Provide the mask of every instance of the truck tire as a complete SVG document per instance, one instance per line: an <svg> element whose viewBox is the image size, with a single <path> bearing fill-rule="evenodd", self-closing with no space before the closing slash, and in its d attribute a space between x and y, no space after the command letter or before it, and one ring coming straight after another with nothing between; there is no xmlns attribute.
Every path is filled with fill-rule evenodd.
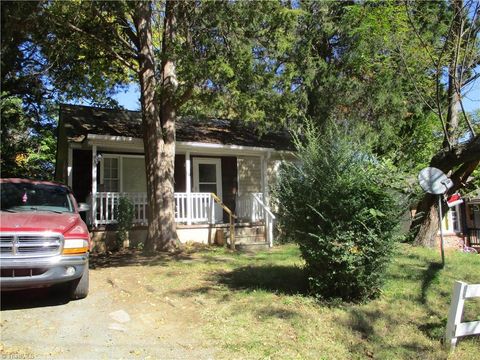
<svg viewBox="0 0 480 360"><path fill-rule="evenodd" d="M74 300L85 298L88 294L89 290L89 272L88 261L85 266L84 272L80 278L75 280L71 283L70 293L70 297L73 301Z"/></svg>

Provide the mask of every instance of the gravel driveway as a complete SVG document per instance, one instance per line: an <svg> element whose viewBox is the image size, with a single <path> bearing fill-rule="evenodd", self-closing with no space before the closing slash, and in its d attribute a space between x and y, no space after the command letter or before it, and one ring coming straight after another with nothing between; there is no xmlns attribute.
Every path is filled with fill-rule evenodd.
<svg viewBox="0 0 480 360"><path fill-rule="evenodd" d="M214 351L206 341L202 339L198 329L200 320L198 305L191 299L183 297L173 298L162 292L161 287L153 288L145 279L157 270L151 266L128 266L126 267L105 267L90 270L90 293L87 298L70 302L59 289L38 289L34 291L8 292L2 294L1 313L1 342L0 353L3 359L129 359L133 358L150 359L205 359L214 358Z"/></svg>

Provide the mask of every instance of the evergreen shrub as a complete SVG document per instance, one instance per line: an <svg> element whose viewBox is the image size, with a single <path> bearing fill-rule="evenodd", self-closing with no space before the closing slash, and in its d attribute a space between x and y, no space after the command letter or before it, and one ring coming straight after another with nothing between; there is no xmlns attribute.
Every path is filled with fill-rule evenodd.
<svg viewBox="0 0 480 360"><path fill-rule="evenodd" d="M116 209L115 215L117 220L117 229L116 238L117 242L116 245L117 249L121 249L128 238L128 231L132 228L133 224L134 212L134 206L129 199L124 197L120 197L118 205Z"/></svg>
<svg viewBox="0 0 480 360"><path fill-rule="evenodd" d="M360 141L339 131L331 124L322 135L315 126L307 123L301 137L295 136L298 161L284 164L280 171L279 181L274 192L278 214L278 222L284 241L294 241L298 243L303 257L310 290L316 297L324 299L341 299L347 301L363 301L378 295L385 276L385 271L394 247L394 235L399 223L401 209L398 193L393 190L394 179L384 165Z"/></svg>

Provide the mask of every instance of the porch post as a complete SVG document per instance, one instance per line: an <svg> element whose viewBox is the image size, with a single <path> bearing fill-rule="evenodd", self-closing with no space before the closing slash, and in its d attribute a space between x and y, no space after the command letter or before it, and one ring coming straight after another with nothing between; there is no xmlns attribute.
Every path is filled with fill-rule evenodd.
<svg viewBox="0 0 480 360"><path fill-rule="evenodd" d="M97 206L96 202L97 186L97 146L93 144L92 149L92 185L91 183L92 189L92 199L91 218L91 222L96 228L97 224L96 214Z"/></svg>
<svg viewBox="0 0 480 360"><path fill-rule="evenodd" d="M268 151L265 161L264 169L264 188L263 201L266 206L270 206L269 201L269 188L268 169L268 163L270 159L271 155L271 151Z"/></svg>
<svg viewBox="0 0 480 360"><path fill-rule="evenodd" d="M191 225L192 221L191 220L192 207L191 190L191 170L190 172L191 166L190 153L188 150L185 155L185 171L186 181L187 205L187 225Z"/></svg>
<svg viewBox="0 0 480 360"><path fill-rule="evenodd" d="M261 194L260 196L260 200L264 201L265 187L265 156L261 154L260 159L260 163L261 167L260 170L261 174L260 185ZM257 221L263 219L266 224L266 219L265 212L263 208L260 210L262 210L261 215L259 213L259 219L257 216L258 208L260 208L260 206L257 201L254 200L253 193L252 196L252 203L253 207L252 212L252 222Z"/></svg>
<svg viewBox="0 0 480 360"><path fill-rule="evenodd" d="M261 159L261 188L262 198L261 200L265 202L265 198L266 184L266 164L265 157L263 154L260 159Z"/></svg>
<svg viewBox="0 0 480 360"><path fill-rule="evenodd" d="M68 144L68 154L67 177L67 185L70 187L72 187L72 180L73 162L73 149Z"/></svg>

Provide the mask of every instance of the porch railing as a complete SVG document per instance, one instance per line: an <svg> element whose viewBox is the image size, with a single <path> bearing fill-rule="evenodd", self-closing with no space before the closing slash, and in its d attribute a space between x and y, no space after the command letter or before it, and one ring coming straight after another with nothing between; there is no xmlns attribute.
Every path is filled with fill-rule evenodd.
<svg viewBox="0 0 480 360"><path fill-rule="evenodd" d="M146 193L97 192L93 200L91 195L87 201L91 206L89 219L91 225L95 226L112 224L116 223L116 211L119 203L119 199L123 197L128 199L132 202L134 209L134 217L133 222L137 225L147 225L148 201ZM181 223L212 223L214 216L214 201L211 193L175 193L175 221ZM250 193L238 198L236 208L236 214L231 214L230 219L232 224L232 219L237 218L241 220L248 220L252 222L258 222L262 220L265 222L266 239L270 247L273 245L273 231L275 216L263 201L263 193Z"/></svg>
<svg viewBox="0 0 480 360"><path fill-rule="evenodd" d="M236 212L238 218L245 221L257 222L264 219L264 216L262 206L255 200L254 196L263 201L263 193L248 193L237 197Z"/></svg>
<svg viewBox="0 0 480 360"><path fill-rule="evenodd" d="M116 223L116 215L119 199L124 197L131 201L134 207L134 214L133 221L135 224L146 225L147 221L148 202L146 193L130 193L108 192L99 192L94 195L95 202L92 202L93 198L91 194L87 200L91 207L90 216L90 223L95 226Z"/></svg>
<svg viewBox="0 0 480 360"><path fill-rule="evenodd" d="M210 204L210 193L174 193L175 201L175 221L188 223L190 222L194 223L198 223L207 222L210 216L209 214Z"/></svg>
<svg viewBox="0 0 480 360"><path fill-rule="evenodd" d="M272 212L271 211L269 207L267 207L257 194L252 194L254 201L254 202L258 204L256 206L261 208L261 210L263 213L263 218L265 222L265 226L266 238L269 247L273 247L273 232L274 222L276 218Z"/></svg>
<svg viewBox="0 0 480 360"><path fill-rule="evenodd" d="M213 224L214 212L214 202L218 204L229 216L230 248L235 251L235 219L237 218L233 212L226 206L216 194L210 193L211 197L210 208L210 221L209 219L210 224ZM208 241L211 245L211 236L210 232L211 230L211 226L209 229Z"/></svg>
<svg viewBox="0 0 480 360"><path fill-rule="evenodd" d="M469 244L469 246L480 246L480 228L469 228L467 229L467 233Z"/></svg>
<svg viewBox="0 0 480 360"><path fill-rule="evenodd" d="M95 206L91 206L90 223L95 226L102 225L106 225L116 223L116 211L119 203L119 199L123 197L129 199L132 203L134 207L134 212L133 223L139 225L147 225L148 200L146 193L131 193L109 192L99 192L95 194ZM189 223L207 223L210 218L210 193L174 193L175 205L175 221ZM92 205L92 197L87 201Z"/></svg>

